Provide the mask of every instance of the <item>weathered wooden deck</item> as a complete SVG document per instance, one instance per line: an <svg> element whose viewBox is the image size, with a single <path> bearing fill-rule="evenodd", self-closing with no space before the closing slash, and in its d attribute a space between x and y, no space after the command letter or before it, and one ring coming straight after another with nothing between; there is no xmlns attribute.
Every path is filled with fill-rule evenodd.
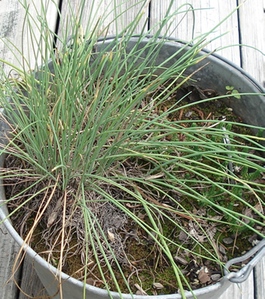
<svg viewBox="0 0 265 299"><path fill-rule="evenodd" d="M196 15L195 35L205 32L212 28L239 4L245 2L239 10L214 31L212 37L225 33L227 34L209 44L208 49L219 49L218 53L242 67L265 88L265 56L251 47L258 48L265 53L265 0L194 0L176 0L176 8L186 2L193 4L194 8L198 8ZM16 275L17 286L11 278L12 266L18 247L2 225L0 231L0 299L49 298L37 277L30 263L25 260L20 270ZM0 0L0 39L0 57L15 64L19 62L2 40L10 39L18 49L21 49L24 37L22 33L24 13L17 0ZM220 299L265 299L265 257L251 274L247 281L240 285L232 285ZM79 0L57 1L62 4L61 10L62 14L61 20L57 23L57 13L51 1L47 0L49 8L50 29L59 28L59 32L63 32L70 4L74 7L78 7ZM173 32L172 36L186 40L190 40L192 35L192 19L189 13ZM164 0L152 0L151 4L146 11L150 18L151 25L160 19L168 1ZM39 10L41 1L27 0L28 4L35 2L35 8ZM128 13L124 21L124 25L133 18L133 13ZM91 1L86 1L86 10L89 11ZM135 0L126 0L126 7L130 3L135 3ZM25 50L30 54L30 48L24 43ZM239 47L238 44L244 44L250 47ZM95 3L100 3L100 0L94 0ZM86 19L82 25L85 27ZM176 20L176 25L180 20ZM34 8L31 4L30 9ZM228 45L236 45L231 47Z"/></svg>

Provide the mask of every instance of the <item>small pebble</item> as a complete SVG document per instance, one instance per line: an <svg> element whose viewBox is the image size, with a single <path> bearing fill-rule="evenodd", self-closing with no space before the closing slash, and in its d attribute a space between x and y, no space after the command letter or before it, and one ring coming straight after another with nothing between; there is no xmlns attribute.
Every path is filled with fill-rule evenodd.
<svg viewBox="0 0 265 299"><path fill-rule="evenodd" d="M192 114L192 111L187 111L189 112L185 113L185 117L189 118Z"/></svg>
<svg viewBox="0 0 265 299"><path fill-rule="evenodd" d="M153 283L153 287L158 290L162 289L163 288L165 287L160 283L155 283L157 282Z"/></svg>
<svg viewBox="0 0 265 299"><path fill-rule="evenodd" d="M220 245L219 244L219 248L220 254L221 252L224 256L226 254L226 250L224 246Z"/></svg>
<svg viewBox="0 0 265 299"><path fill-rule="evenodd" d="M182 264L183 265L188 265L188 261L185 259L177 255L174 257L175 261L176 261Z"/></svg>
<svg viewBox="0 0 265 299"><path fill-rule="evenodd" d="M188 234L183 231L182 230L179 234L179 236L178 236L180 241L184 242L188 240Z"/></svg>
<svg viewBox="0 0 265 299"><path fill-rule="evenodd" d="M225 244L232 244L234 240L230 237L226 237L228 238L224 238L223 241Z"/></svg>
<svg viewBox="0 0 265 299"><path fill-rule="evenodd" d="M212 281L218 281L221 277L221 275L219 274L213 274L209 277L211 277Z"/></svg>

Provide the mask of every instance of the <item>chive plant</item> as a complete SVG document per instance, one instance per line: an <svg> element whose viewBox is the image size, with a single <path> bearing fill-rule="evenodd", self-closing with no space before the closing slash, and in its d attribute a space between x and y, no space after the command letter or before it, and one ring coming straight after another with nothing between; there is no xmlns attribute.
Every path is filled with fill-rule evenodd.
<svg viewBox="0 0 265 299"><path fill-rule="evenodd" d="M264 129L227 120L203 120L175 119L171 115L179 115L181 110L191 108L197 103L186 103L187 95L165 107L165 103L174 97L178 90L192 83L192 78L184 75L186 69L205 58L197 55L204 44L206 34L189 42L165 61L159 62L158 55L168 39L160 34L180 11L170 11L173 0L162 22L155 25L156 33L151 36L145 29L135 39L134 31L143 16L143 10L148 4L139 0L140 9L135 19L124 28L116 28L117 34L111 41L105 36L98 37L122 17L119 4L114 1L113 20L106 25L108 15L82 29L81 23L82 13L72 18L65 30L66 35L56 37L61 45L58 52L49 47L53 33L47 30L48 23L44 4L38 21L27 15L35 56L41 55L42 63L32 72L25 61L22 68L12 66L19 75L15 79L1 73L1 105L4 109L0 119L7 127L2 139L1 154L6 156L6 162L1 174L9 194L6 201L10 208L10 216L15 218L24 213L34 229L50 244L49 254L44 257L61 271L73 256L73 250L80 255L81 267L73 271L84 282L93 276L86 265L92 264L96 274L106 290L111 291L135 293L134 285L138 281L128 279L142 267L127 247L145 243L145 248L152 246L151 254L155 254L153 275L155 280L158 265L163 262L171 269L170 292L178 290L185 298L184 289L193 289L175 255L181 251L193 258L222 266L224 262L221 258L216 244L224 231L238 234L246 231L264 238L264 183L262 179L264 168L262 137L248 133L253 129L260 132ZM40 33L40 41L36 41L33 28L37 22ZM29 235L34 232L29 229L23 232L25 239L30 243ZM179 241L179 237L183 232L187 241ZM209 231L208 226L215 227L215 234ZM203 102L217 101L217 96ZM207 212L201 215L197 212L207 208ZM245 130L233 131L240 126Z"/></svg>

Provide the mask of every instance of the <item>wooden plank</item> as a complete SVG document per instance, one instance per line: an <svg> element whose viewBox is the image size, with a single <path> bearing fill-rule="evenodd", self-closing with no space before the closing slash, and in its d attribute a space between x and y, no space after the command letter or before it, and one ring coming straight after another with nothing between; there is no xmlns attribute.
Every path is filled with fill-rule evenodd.
<svg viewBox="0 0 265 299"><path fill-rule="evenodd" d="M243 3L239 10L239 22L241 42L244 45L247 45L255 48L261 51L261 52L251 48L244 46L241 49L242 67L251 75L265 88L265 42L264 38L265 32L265 0L257 0L245 1L241 0L238 2ZM260 262L254 269L254 276L255 280L254 284L255 292L255 296L252 298L259 299L265 299L265 256Z"/></svg>
<svg viewBox="0 0 265 299"><path fill-rule="evenodd" d="M59 39L65 40L74 33L72 31L75 25L74 22L78 19L83 28L85 36L89 36L96 26L98 37L110 35L116 35L129 24L138 16L140 11L142 13L142 17L140 18L139 22L134 31L135 34L139 34L144 28L147 30L147 21L149 4L149 0L141 0L137 1L133 0L124 0L110 1L96 0L92 1L74 0L64 0L62 6L62 10L59 31ZM82 6L82 2L84 2L84 6ZM60 49L60 42L58 46Z"/></svg>
<svg viewBox="0 0 265 299"><path fill-rule="evenodd" d="M265 257L263 257L263 258L254 269L255 285L255 297L252 298L259 299L264 299L265 297Z"/></svg>
<svg viewBox="0 0 265 299"><path fill-rule="evenodd" d="M38 298L45 299L50 299L50 297L47 293L44 287L39 279L33 266L31 261L26 257L25 258L23 266L22 273L21 291L19 295L18 299Z"/></svg>
<svg viewBox="0 0 265 299"><path fill-rule="evenodd" d="M232 284L219 298L220 299L254 299L254 292L255 294L254 287L254 278L253 271L252 271L249 276L247 280L240 284Z"/></svg>
<svg viewBox="0 0 265 299"><path fill-rule="evenodd" d="M43 9L47 10L47 18L49 18L49 27L52 31L55 27L57 12L54 2L47 0L38 1L30 0L25 1L28 8L28 14L32 27L34 39L33 43L29 34L28 27L24 25L25 19L25 8L16 0L1 0L0 5L0 58L3 59L16 66L23 67L23 63L28 63L27 68L32 68L41 63L41 55L36 53L37 45L39 43L40 35L38 19L37 17L39 12ZM10 71L11 67L0 63L6 72ZM54 41L53 40L49 40L50 44ZM43 47L41 51L45 51ZM53 45L49 45L50 48Z"/></svg>
<svg viewBox="0 0 265 299"><path fill-rule="evenodd" d="M265 0L256 0L246 1L240 0L240 2L244 2L239 11L239 15L241 34L241 41L243 45L247 45L258 49L263 52L263 53L251 48L243 46L242 49L242 65L245 70L251 75L261 84L265 87L265 38L264 40L265 32Z"/></svg>
<svg viewBox="0 0 265 299"><path fill-rule="evenodd" d="M0 58L21 68L23 60L28 60L29 62L28 69L33 68L35 65L40 63L40 56L36 57L33 50L36 45L32 45L29 41L28 32L24 26L25 14L25 10L17 0L0 0ZM3 225L1 225L0 236L0 299L16 299L19 293L13 281L8 279L12 276L12 268L16 255L18 251L18 247L15 242L6 231ZM37 14L43 9L47 9L47 15L50 19L49 28L53 30L55 27L57 11L53 3L49 0L38 1L28 0L27 4L34 23L37 19ZM0 66L7 75L12 68L0 61ZM37 41L40 36L36 22L33 30ZM19 280L21 274L19 270L15 275L15 279ZM23 48L23 57L20 55ZM28 280L26 275L25 280L26 282Z"/></svg>
<svg viewBox="0 0 265 299"><path fill-rule="evenodd" d="M4 226L5 225L1 225L0 228L0 291L0 299L13 299L17 297L18 291L16 285L12 279L12 267L14 263L16 255L19 249L17 244L15 242L10 236ZM15 274L14 279L18 281L20 276L20 272L19 271Z"/></svg>
<svg viewBox="0 0 265 299"><path fill-rule="evenodd" d="M168 25L163 32L164 35L167 29L168 31L166 35L186 41L190 41L195 37L201 36L202 34L210 31L221 22L237 7L237 0L225 1L201 0L200 1L194 0L179 0L174 2L170 13L176 12L177 14L172 19L172 23L169 29ZM205 47L211 50L218 49L217 53L232 61L238 65L240 65L239 47L231 47L225 48L225 47L239 43L239 38L237 17L237 13L235 11L230 17L216 28L213 31L207 38L207 41L213 41ZM166 0L162 1L152 1L151 6L151 26L153 26L163 18L167 10L170 0ZM191 10L191 7L186 5L187 2L191 4L194 10ZM193 15L193 11L195 15L195 19ZM224 37L220 35L225 34Z"/></svg>

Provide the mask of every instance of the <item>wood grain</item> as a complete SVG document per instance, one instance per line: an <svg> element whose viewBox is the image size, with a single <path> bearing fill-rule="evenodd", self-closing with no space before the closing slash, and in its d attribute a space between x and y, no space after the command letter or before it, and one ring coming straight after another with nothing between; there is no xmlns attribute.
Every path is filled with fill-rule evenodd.
<svg viewBox="0 0 265 299"><path fill-rule="evenodd" d="M12 269L16 255L19 249L17 244L15 242L10 236L3 225L0 225L0 299L13 299L17 297L18 291L16 285L12 279ZM20 276L20 270L15 275L14 279L18 280Z"/></svg>
<svg viewBox="0 0 265 299"><path fill-rule="evenodd" d="M50 299L50 298L38 277L30 260L26 256L24 262L21 272L22 281L21 284L21 291L19 295L18 299L26 299L30 298L39 299Z"/></svg>
<svg viewBox="0 0 265 299"><path fill-rule="evenodd" d="M18 67L22 68L24 63L27 69L31 69L37 66L41 63L41 56L44 51L44 47L39 51L37 50L40 43L40 25L38 15L42 9L46 9L46 15L49 20L49 29L54 30L57 17L57 11L54 3L49 0L35 1L34 0L20 1L26 3L24 8L17 0L1 0L0 5L0 58ZM28 11L27 16L31 23L32 35L29 34L29 27L25 25L26 15L26 8ZM7 74L12 69L13 68L1 62L0 63ZM50 39L49 44L45 45L51 49L53 40ZM34 37L33 43L31 36ZM41 5L43 1L43 6Z"/></svg>
<svg viewBox="0 0 265 299"><path fill-rule="evenodd" d="M25 15L25 8L16 0L0 0L0 59L8 62L16 66L21 68L27 60L29 70L40 63L40 56L37 56L33 49L37 46L29 42L29 37L27 29L24 25ZM0 299L17 299L19 291L10 277L12 277L12 269L15 258L18 251L18 247L14 240L10 236L5 229L3 225L1 225L0 236ZM28 7L28 11L32 18L33 30L37 41L40 37L37 25L37 16L42 8L41 4L43 3L46 10L46 14L49 18L49 28L54 31L56 20L57 12L53 3L49 0L39 1L29 0L25 2ZM0 60L0 66L7 75L12 68L12 67ZM22 272L17 271L14 278L18 281ZM27 275L24 276L23 285L28 280ZM34 279L31 284L35 286Z"/></svg>
<svg viewBox="0 0 265 299"><path fill-rule="evenodd" d="M265 255L263 258L257 266L255 267L254 272L254 276L255 280L254 284L255 290L255 299L264 299L265 297Z"/></svg>
<svg viewBox="0 0 265 299"><path fill-rule="evenodd" d="M247 280L240 284L233 284L218 298L221 299L252 299L256 298L254 296L255 293L254 288L254 278L253 271L252 271L249 276Z"/></svg>
<svg viewBox="0 0 265 299"><path fill-rule="evenodd" d="M242 46L242 67L262 85L265 87L265 0L251 0L245 1L241 0L242 4L239 11L240 24L241 36L241 43L246 46Z"/></svg>
<svg viewBox="0 0 265 299"><path fill-rule="evenodd" d="M217 50L218 54L219 54L239 65L240 65L239 47L230 47L230 45L238 44L239 40L238 23L237 14L235 10L237 1L235 0L228 1L196 0L184 1L186 0L179 0L175 1L170 11L171 11L172 15L175 10L176 14L172 19L172 25L166 27L167 35L171 34L171 36L185 41L195 41L192 39L199 37L204 33L209 32L207 39L208 44L204 46L210 50ZM153 26L163 18L168 8L170 0L163 1L152 1L151 6L151 26ZM187 1L192 7L186 5Z"/></svg>
<svg viewBox="0 0 265 299"><path fill-rule="evenodd" d="M141 33L143 29L147 29L147 21L149 5L148 6L149 0L143 0L139 1L131 0L122 0L116 1L117 5L115 8L114 1L101 1L103 0L86 1L84 6L82 6L82 0L64 0L62 6L62 11L58 35L60 40L63 42L69 37L74 34L73 30L76 26L73 21L78 15L85 35L88 40L91 32L97 32L98 37L121 34L121 29L125 29L129 23L139 17L139 21L134 31L135 35ZM60 43L57 44L58 48L61 47Z"/></svg>

